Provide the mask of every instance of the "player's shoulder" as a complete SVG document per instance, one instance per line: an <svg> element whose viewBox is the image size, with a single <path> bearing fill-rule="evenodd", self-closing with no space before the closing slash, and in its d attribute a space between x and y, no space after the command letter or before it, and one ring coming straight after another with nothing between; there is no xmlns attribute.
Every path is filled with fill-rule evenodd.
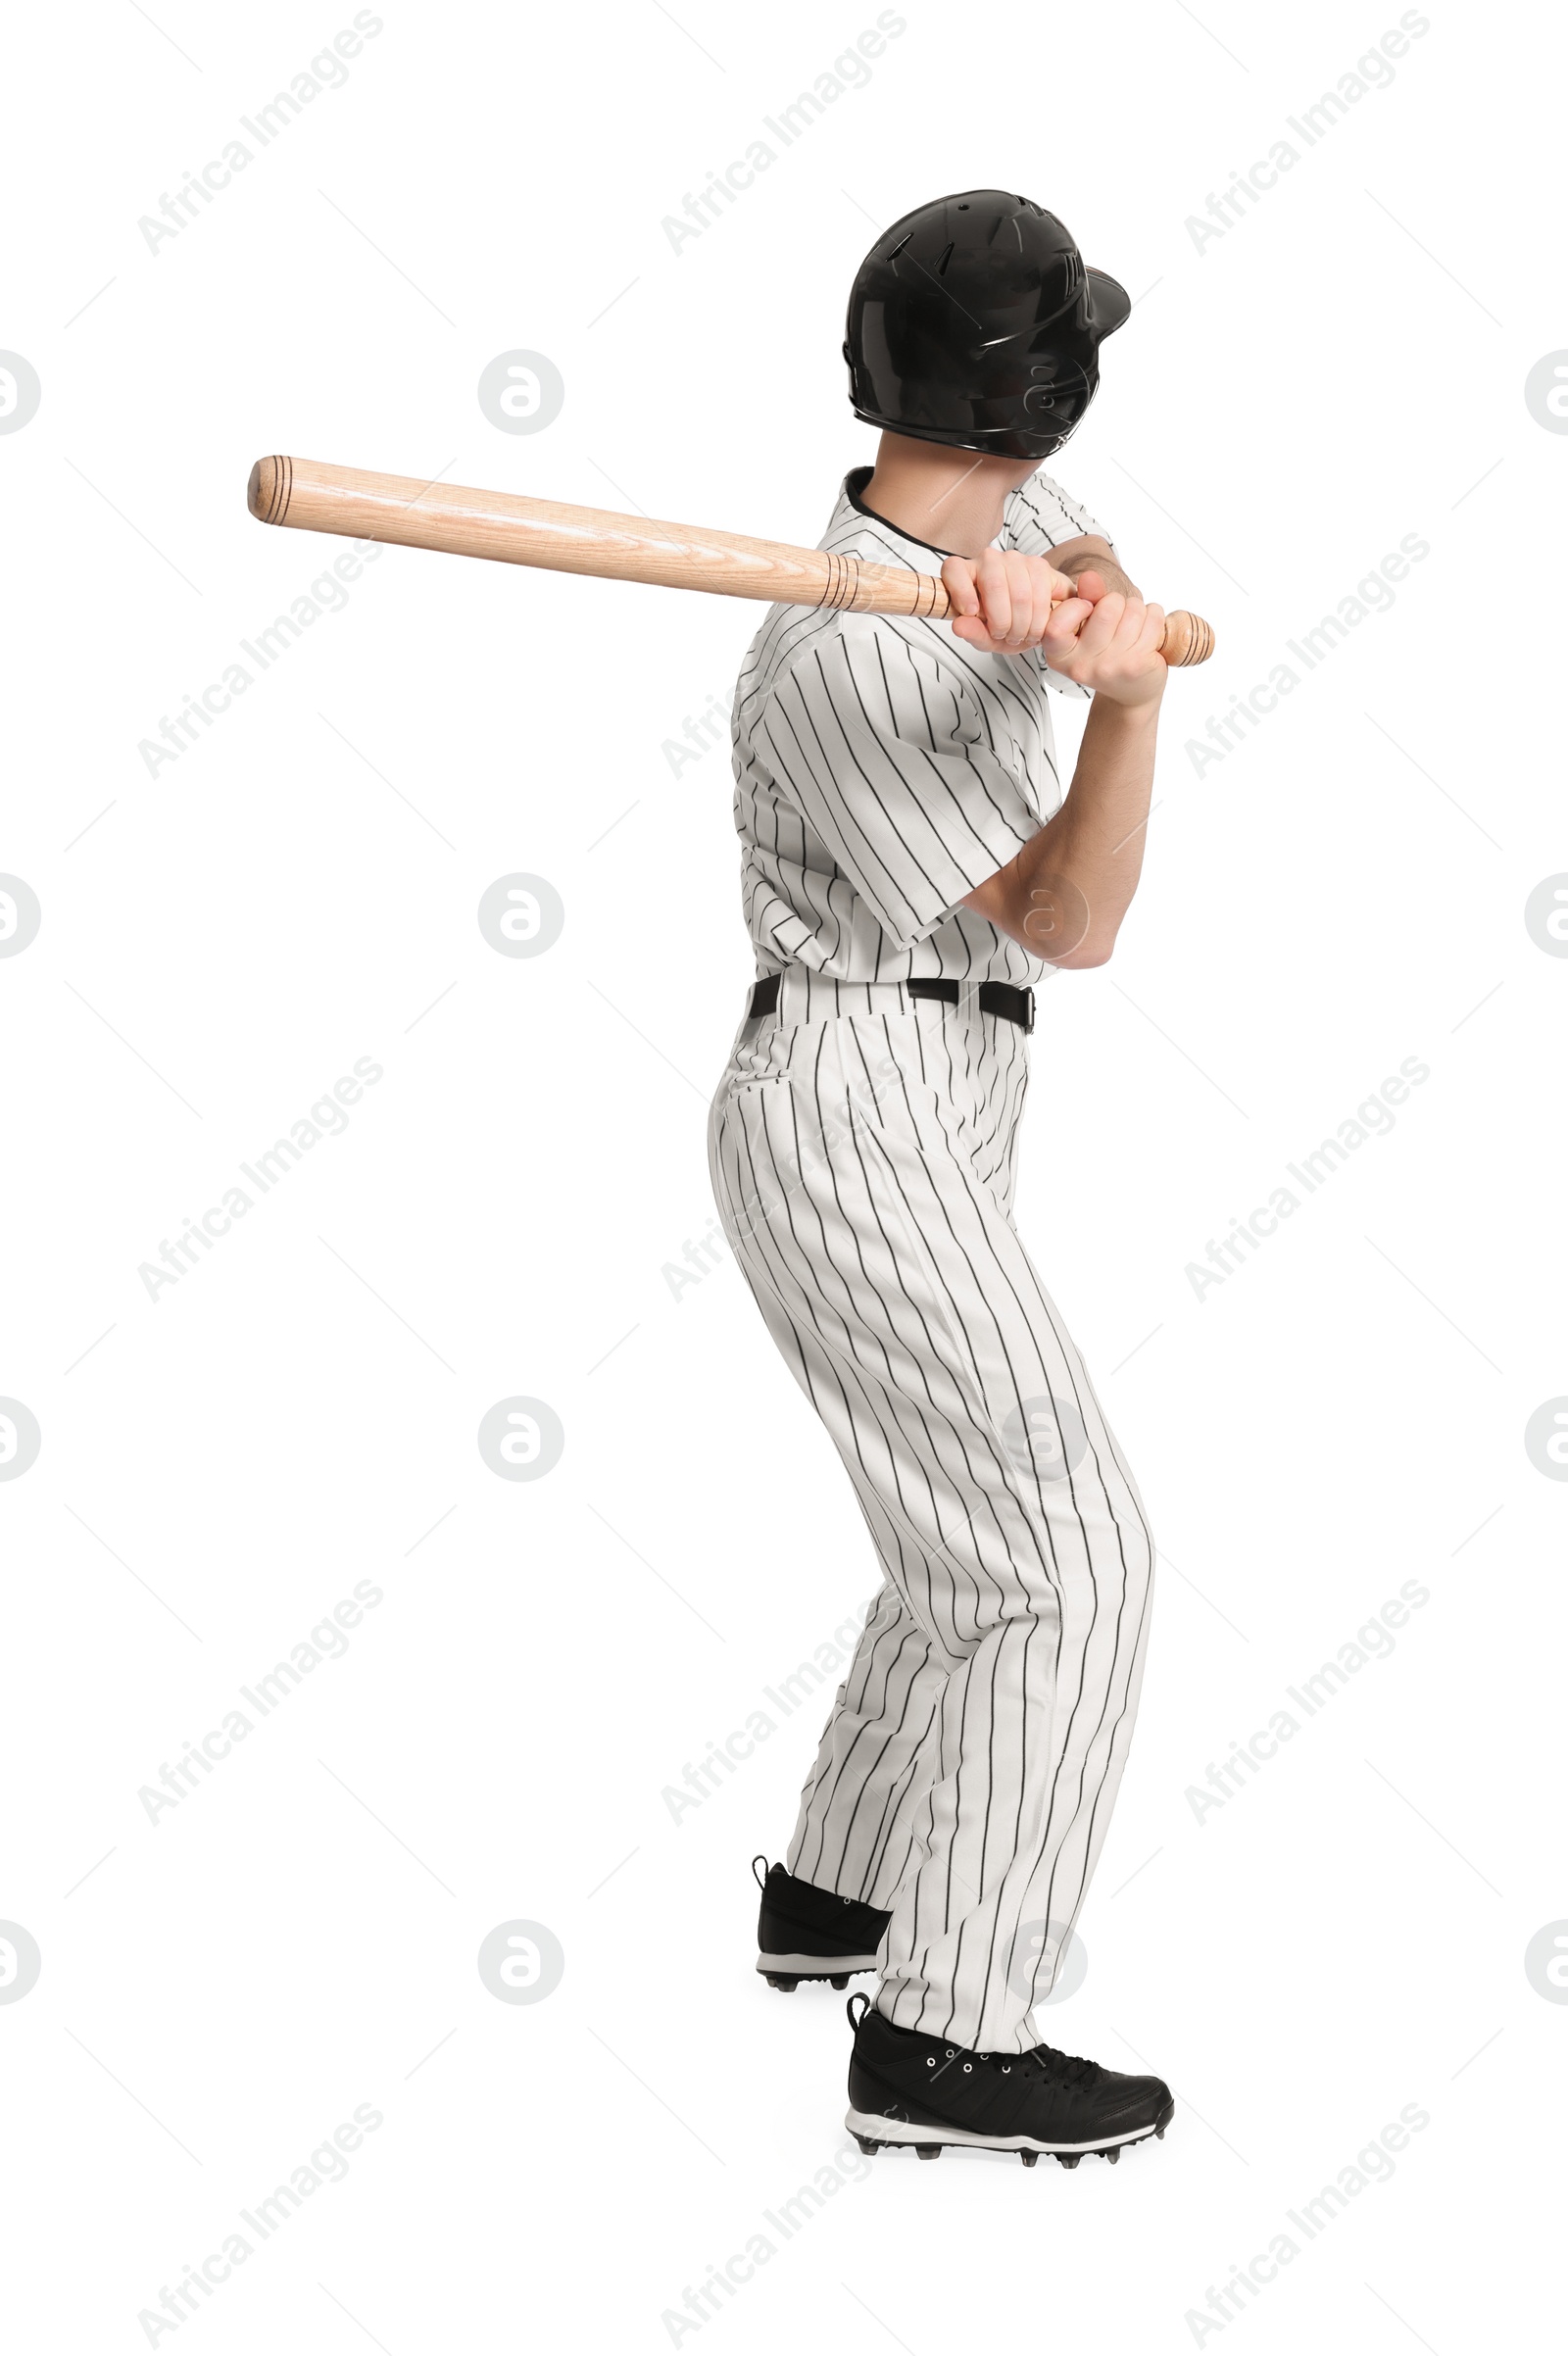
<svg viewBox="0 0 1568 2356"><path fill-rule="evenodd" d="M1008 496L1004 509L1003 545L1022 548L1025 553L1035 553L1041 544L1054 546L1085 534L1103 532L1084 504L1053 476L1041 468Z"/></svg>

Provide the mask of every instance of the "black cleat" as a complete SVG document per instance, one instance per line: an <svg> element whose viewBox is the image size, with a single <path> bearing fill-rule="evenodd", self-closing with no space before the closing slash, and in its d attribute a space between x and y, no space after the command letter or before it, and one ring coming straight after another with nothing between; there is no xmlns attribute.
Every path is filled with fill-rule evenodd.
<svg viewBox="0 0 1568 2356"><path fill-rule="evenodd" d="M762 1893L759 1920L757 1968L773 1988L792 1992L801 1981L830 1981L835 1989L847 1988L851 1974L874 1968L877 1951L890 1917L886 1911L819 1888L791 1875L781 1863L768 1866L764 1857L753 1860L753 1870Z"/></svg>
<svg viewBox="0 0 1568 2356"><path fill-rule="evenodd" d="M1121 2074L1043 2045L1023 2054L990 2054L969 2050L920 2032L899 2030L861 1998L851 1997L849 2011L856 2034L849 2074L849 2126L864 2150L912 2144L924 2159L952 2145L1018 2153L1025 2166L1033 2166L1041 2153L1054 2154L1064 2168L1075 2169L1086 2152L1116 2162L1127 2144L1162 2135L1175 2108L1169 2090L1159 2079Z"/></svg>

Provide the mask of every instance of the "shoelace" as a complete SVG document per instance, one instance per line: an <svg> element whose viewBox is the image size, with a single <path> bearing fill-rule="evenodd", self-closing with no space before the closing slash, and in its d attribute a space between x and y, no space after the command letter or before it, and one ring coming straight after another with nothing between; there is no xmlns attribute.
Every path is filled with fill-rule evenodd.
<svg viewBox="0 0 1568 2356"><path fill-rule="evenodd" d="M1088 2059L1068 2055L1045 2044L1018 2055L990 2054L985 2057L995 2069L1005 2072L1018 2065L1032 2070L1047 2081L1069 2088L1091 2083L1099 2074L1099 2065Z"/></svg>

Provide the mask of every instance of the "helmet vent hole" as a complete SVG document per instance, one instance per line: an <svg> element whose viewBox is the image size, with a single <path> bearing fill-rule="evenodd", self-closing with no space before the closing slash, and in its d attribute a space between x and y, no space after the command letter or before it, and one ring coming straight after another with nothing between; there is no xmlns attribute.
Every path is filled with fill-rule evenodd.
<svg viewBox="0 0 1568 2356"><path fill-rule="evenodd" d="M910 242L914 232L910 229L890 251L888 259L893 260L899 256Z"/></svg>
<svg viewBox="0 0 1568 2356"><path fill-rule="evenodd" d="M937 267L937 275L944 276L955 250L954 242L950 241L940 257Z"/></svg>

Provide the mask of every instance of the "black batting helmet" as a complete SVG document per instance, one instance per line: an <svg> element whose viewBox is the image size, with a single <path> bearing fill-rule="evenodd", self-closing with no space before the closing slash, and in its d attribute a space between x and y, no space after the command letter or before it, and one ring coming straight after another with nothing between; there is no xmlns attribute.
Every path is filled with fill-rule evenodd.
<svg viewBox="0 0 1568 2356"><path fill-rule="evenodd" d="M1118 281L1086 266L1065 224L1029 199L982 188L935 200L905 216L878 239L857 273L850 298L844 355L850 369L852 406L862 420L916 438L1009 458L1042 459L1057 449L1077 425L1099 385L1098 347L1128 316L1132 305Z"/></svg>

